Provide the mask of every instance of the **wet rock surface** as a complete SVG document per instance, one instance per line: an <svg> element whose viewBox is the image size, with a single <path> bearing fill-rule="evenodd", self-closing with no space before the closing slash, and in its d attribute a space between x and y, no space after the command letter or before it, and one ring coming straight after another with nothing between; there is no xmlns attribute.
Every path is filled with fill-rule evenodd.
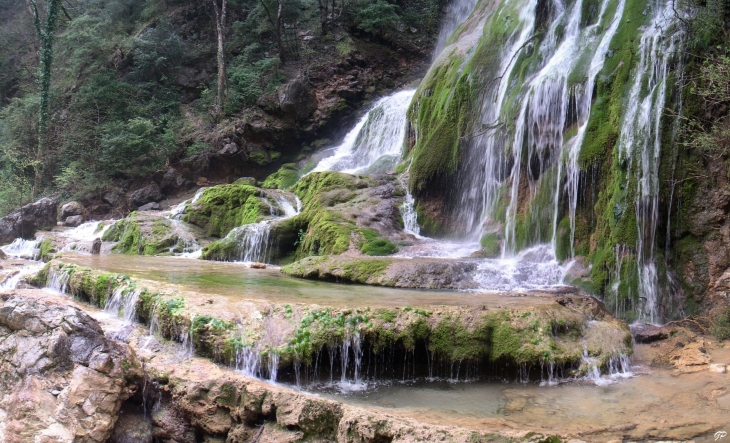
<svg viewBox="0 0 730 443"><path fill-rule="evenodd" d="M32 239L37 231L43 229L49 229L56 226L57 212L56 201L50 198L44 198L32 203L24 206L19 210L8 215L0 219L0 245L9 243L20 237L27 239Z"/></svg>

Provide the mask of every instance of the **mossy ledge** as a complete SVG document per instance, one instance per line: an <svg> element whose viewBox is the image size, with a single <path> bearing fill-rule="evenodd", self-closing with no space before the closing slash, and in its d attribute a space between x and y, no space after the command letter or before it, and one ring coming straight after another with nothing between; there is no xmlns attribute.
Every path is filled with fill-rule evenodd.
<svg viewBox="0 0 730 443"><path fill-rule="evenodd" d="M613 318L599 301L587 296L555 296L535 297L535 303L516 306L480 306L460 307L434 306L385 308L369 307L338 308L314 305L257 303L251 300L207 299L204 303L193 294L185 295L159 292L153 288L160 285L53 260L32 279L33 285L44 286L49 281L63 276L67 281L66 292L87 303L102 307L117 288L124 287L127 294L137 293L135 319L148 324L154 323L158 335L166 339L192 344L195 354L234 366L238 355L243 349L257 353L264 362L276 354L280 370L312 366L325 349L333 349L350 337L358 336L369 355L376 357L386 352L414 355L428 351L429 359L447 365L462 361L482 368L509 367L541 368L552 363L579 374L588 370L582 358L586 352L598 366L605 367L617 353L629 354L633 351L630 331L624 323ZM275 324L278 333L273 336L267 332Z"/></svg>

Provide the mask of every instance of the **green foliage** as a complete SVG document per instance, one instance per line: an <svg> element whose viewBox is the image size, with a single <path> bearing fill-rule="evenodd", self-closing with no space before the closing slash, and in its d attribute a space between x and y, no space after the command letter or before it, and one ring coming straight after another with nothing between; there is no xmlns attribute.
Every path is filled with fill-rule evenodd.
<svg viewBox="0 0 730 443"><path fill-rule="evenodd" d="M720 340L726 340L730 339L730 309L726 308L721 310L719 314L715 316L711 324L711 330L712 334L716 336Z"/></svg>
<svg viewBox="0 0 730 443"><path fill-rule="evenodd" d="M354 23L357 28L365 32L377 35L382 34L392 27L395 22L400 18L396 12L398 9L396 5L387 2L383 0L361 0L355 4Z"/></svg>

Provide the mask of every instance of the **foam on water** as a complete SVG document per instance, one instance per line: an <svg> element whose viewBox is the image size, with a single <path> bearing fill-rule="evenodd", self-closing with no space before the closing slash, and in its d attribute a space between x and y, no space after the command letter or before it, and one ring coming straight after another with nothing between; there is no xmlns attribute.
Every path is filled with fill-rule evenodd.
<svg viewBox="0 0 730 443"><path fill-rule="evenodd" d="M25 259L36 260L39 253L38 249L42 239L28 240L20 238L16 238L11 244L1 247L0 248L10 257L18 259Z"/></svg>

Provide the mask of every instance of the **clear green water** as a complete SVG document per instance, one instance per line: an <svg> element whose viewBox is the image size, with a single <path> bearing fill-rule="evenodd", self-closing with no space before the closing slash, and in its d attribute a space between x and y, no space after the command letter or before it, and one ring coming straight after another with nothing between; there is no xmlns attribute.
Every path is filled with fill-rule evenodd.
<svg viewBox="0 0 730 443"><path fill-rule="evenodd" d="M515 294L486 294L446 291L403 289L312 281L290 277L282 274L278 268L251 269L241 263L228 263L169 257L134 256L114 254L97 256L65 253L62 261L158 282L183 290L197 293L278 302L357 306L429 306L438 305L465 306L489 306L532 305L551 302L550 296Z"/></svg>

